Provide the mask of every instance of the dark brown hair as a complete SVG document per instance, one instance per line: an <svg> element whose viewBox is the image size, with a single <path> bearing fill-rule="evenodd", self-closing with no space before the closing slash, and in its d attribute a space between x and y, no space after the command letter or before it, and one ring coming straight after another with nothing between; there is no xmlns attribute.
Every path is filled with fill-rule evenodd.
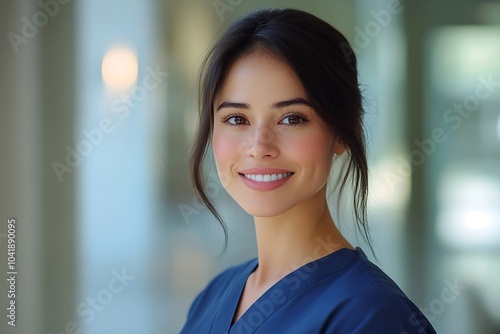
<svg viewBox="0 0 500 334"><path fill-rule="evenodd" d="M368 186L368 172L363 125L363 116L362 97L358 82L357 61L353 51L345 37L328 23L307 12L293 9L265 9L248 14L231 25L210 50L204 61L200 77L199 96L200 117L190 162L192 179L195 190L207 207L221 224L225 235L224 250L227 245L227 228L204 189L202 166L212 134L214 118L213 102L234 62L241 57L254 51L259 50L276 57L289 65L299 78L313 108L325 125L346 146L347 163L342 170L339 192L339 199L350 177L353 187L353 202L357 228L371 247L370 237L366 217Z"/></svg>

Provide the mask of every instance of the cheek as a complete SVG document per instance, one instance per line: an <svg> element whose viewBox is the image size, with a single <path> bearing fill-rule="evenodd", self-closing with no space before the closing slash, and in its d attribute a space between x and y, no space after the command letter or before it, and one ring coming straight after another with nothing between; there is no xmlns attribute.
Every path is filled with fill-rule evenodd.
<svg viewBox="0 0 500 334"><path fill-rule="evenodd" d="M214 132L212 140L213 144L213 151L216 165L219 170L224 169L236 161L236 158L238 143L236 140L230 138L221 131L214 129Z"/></svg>
<svg viewBox="0 0 500 334"><path fill-rule="evenodd" d="M305 168L311 167L313 165L320 168L324 165L328 170L332 157L332 146L333 140L328 136L317 133L298 138L291 143L289 152L294 155L295 159Z"/></svg>

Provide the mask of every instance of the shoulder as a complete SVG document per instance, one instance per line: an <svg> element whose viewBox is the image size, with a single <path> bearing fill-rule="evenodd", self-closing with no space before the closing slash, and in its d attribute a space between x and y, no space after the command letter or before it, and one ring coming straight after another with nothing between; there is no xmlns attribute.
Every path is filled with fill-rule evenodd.
<svg viewBox="0 0 500 334"><path fill-rule="evenodd" d="M230 267L222 272L212 279L204 289L200 292L191 305L187 317L186 321L181 333L206 333L208 328L211 328L214 320L218 314L224 316L230 316L231 312L231 307L230 307L232 295L239 290L239 286L241 285L246 273L252 270L257 260L255 259Z"/></svg>
<svg viewBox="0 0 500 334"><path fill-rule="evenodd" d="M435 331L429 321L413 303L409 300L386 292L378 291L373 291L351 299L346 305L335 321L329 323L329 332L367 334L375 333L420 334L424 333L435 334Z"/></svg>
<svg viewBox="0 0 500 334"><path fill-rule="evenodd" d="M338 290L331 293L336 295L340 303L332 310L331 319L335 319L329 325L330 331L342 333L401 333L405 334L416 333L436 333L431 325L415 304L410 300L394 281L377 266L368 260L362 251L358 249L359 257L349 267L344 270L337 282L328 288ZM341 292L339 297L339 287Z"/></svg>
<svg viewBox="0 0 500 334"><path fill-rule="evenodd" d="M223 293L227 291L229 286L236 284L239 276L243 275L246 271L251 270L251 267L256 264L256 259L252 259L237 265L232 266L226 269L213 278L197 296L193 302L188 313L189 318L199 307L206 309L209 305L220 301Z"/></svg>
<svg viewBox="0 0 500 334"><path fill-rule="evenodd" d="M382 291L371 291L353 298L349 300L335 318L335 321L330 322L328 327L330 332L341 333L355 333L360 334L383 333L412 334L423 333L434 334L435 332L430 323L417 307L410 300Z"/></svg>
<svg viewBox="0 0 500 334"><path fill-rule="evenodd" d="M383 296L390 297L396 300L408 300L408 298L396 283L378 266L371 262L360 248L359 248L349 254L353 260L346 266L332 277L332 282L336 282L331 287L338 291L339 287L345 287L340 291L348 297L355 299L361 296Z"/></svg>

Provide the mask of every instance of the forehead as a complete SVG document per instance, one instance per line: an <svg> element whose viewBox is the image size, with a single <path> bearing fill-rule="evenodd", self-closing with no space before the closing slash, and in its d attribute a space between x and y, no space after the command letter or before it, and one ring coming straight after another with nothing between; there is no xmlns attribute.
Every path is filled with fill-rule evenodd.
<svg viewBox="0 0 500 334"><path fill-rule="evenodd" d="M240 58L232 65L218 94L214 102L216 103L228 100L248 103L252 105L257 104L269 104L277 101L290 99L300 97L306 99L305 91L298 77L289 65L275 57L273 57L262 52L257 52Z"/></svg>

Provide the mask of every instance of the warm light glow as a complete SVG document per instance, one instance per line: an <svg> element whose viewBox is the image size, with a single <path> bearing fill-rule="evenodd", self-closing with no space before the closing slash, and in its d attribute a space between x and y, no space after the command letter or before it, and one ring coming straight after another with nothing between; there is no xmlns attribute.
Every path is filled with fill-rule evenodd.
<svg viewBox="0 0 500 334"><path fill-rule="evenodd" d="M129 49L121 47L117 47L109 50L103 58L102 67L102 76L104 81L110 88L119 90L124 89L132 85L136 82L138 75L138 65L137 58L134 52Z"/></svg>

